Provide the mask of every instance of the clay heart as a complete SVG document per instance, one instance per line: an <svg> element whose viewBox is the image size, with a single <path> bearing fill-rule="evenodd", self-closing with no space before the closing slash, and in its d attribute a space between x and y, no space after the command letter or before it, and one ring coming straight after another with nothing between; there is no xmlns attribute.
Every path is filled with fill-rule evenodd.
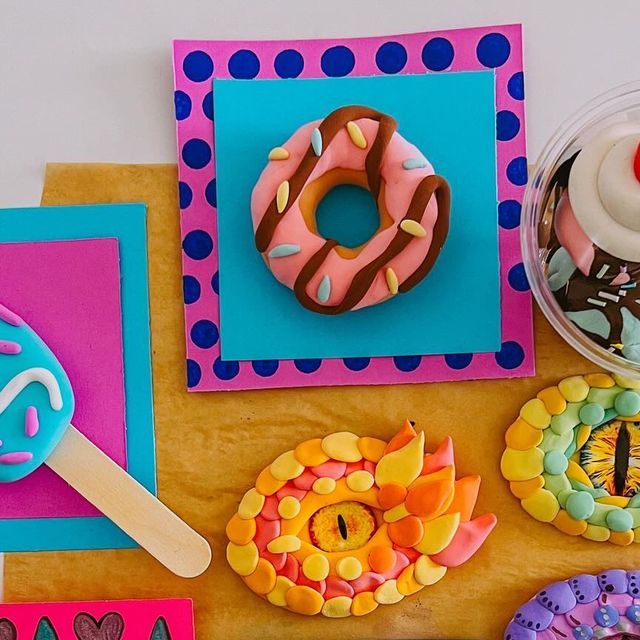
<svg viewBox="0 0 640 640"><path fill-rule="evenodd" d="M124 622L121 616L116 613L109 613L104 616L98 621L90 615L82 613L77 615L74 621L74 629L78 640L121 640L124 629Z"/></svg>
<svg viewBox="0 0 640 640"><path fill-rule="evenodd" d="M2 618L4 619L0 619L0 640L16 640L17 636L17 632L15 627L12 622L7 619Z"/></svg>

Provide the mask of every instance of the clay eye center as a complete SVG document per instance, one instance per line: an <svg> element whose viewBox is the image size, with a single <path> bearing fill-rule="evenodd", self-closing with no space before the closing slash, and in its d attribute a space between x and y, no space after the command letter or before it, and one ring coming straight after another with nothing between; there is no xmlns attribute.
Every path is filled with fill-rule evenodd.
<svg viewBox="0 0 640 640"><path fill-rule="evenodd" d="M309 537L315 546L326 552L334 552L354 550L363 547L377 530L377 521L372 509L366 505L356 502L348 501L321 508L312 515L309 521Z"/></svg>
<svg viewBox="0 0 640 640"><path fill-rule="evenodd" d="M604 488L612 495L632 497L640 490L640 423L630 423L618 420L614 420L594 429L581 451L580 459L581 465L591 480L596 488Z"/></svg>

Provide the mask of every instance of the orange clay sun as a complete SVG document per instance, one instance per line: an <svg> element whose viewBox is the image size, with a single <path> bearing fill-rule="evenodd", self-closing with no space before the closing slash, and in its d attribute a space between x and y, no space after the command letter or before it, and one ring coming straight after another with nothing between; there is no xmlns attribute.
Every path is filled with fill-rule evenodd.
<svg viewBox="0 0 640 640"><path fill-rule="evenodd" d="M229 564L251 590L274 605L305 615L321 614L331 618L366 615L382 604L393 604L439 581L450 568L463 564L478 550L497 522L493 513L471 519L480 486L480 476L468 476L455 480L452 438L445 439L433 454L424 452L424 432L417 433L409 421L389 442L344 431L304 442L284 453L258 475L255 487L246 492L225 530L229 540L226 553Z"/></svg>

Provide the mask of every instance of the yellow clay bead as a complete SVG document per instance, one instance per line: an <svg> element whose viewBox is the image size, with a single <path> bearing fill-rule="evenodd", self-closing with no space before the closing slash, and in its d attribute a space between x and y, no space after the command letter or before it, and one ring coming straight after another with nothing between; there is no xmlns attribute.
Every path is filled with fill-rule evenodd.
<svg viewBox="0 0 640 640"><path fill-rule="evenodd" d="M359 437L352 433L348 432L338 432L326 436L322 441L322 449L329 457L339 461L350 463L359 461L363 458L358 446Z"/></svg>
<svg viewBox="0 0 640 640"><path fill-rule="evenodd" d="M312 486L313 492L320 495L327 495L333 493L336 488L336 481L332 478L326 477L322 477L315 480Z"/></svg>
<svg viewBox="0 0 640 640"><path fill-rule="evenodd" d="M285 599L287 608L296 613L304 615L315 615L321 611L324 604L324 600L321 594L317 591L306 585L299 585L291 588L286 592Z"/></svg>
<svg viewBox="0 0 640 640"><path fill-rule="evenodd" d="M616 384L614 379L609 375L602 373L595 373L593 374L588 374L584 376L585 381L592 387L601 388L611 388Z"/></svg>
<svg viewBox="0 0 640 640"><path fill-rule="evenodd" d="M368 437L362 437L359 439L358 446L360 451L366 460L376 463L383 457L387 442L376 438Z"/></svg>
<svg viewBox="0 0 640 640"><path fill-rule="evenodd" d="M278 213L282 213L285 209L288 203L290 192L290 187L289 183L286 179L285 181L281 182L277 189L276 198L276 207Z"/></svg>
<svg viewBox="0 0 640 640"><path fill-rule="evenodd" d="M249 576L254 572L257 566L259 558L259 554L257 546L252 542L245 545L237 545L231 542L227 544L226 555L227 560L232 569L238 574L242 576Z"/></svg>
<svg viewBox="0 0 640 640"><path fill-rule="evenodd" d="M585 379L581 376L574 376L563 379L558 385L558 388L565 399L570 402L582 402L587 398L590 388Z"/></svg>
<svg viewBox="0 0 640 640"><path fill-rule="evenodd" d="M249 543L254 537L256 533L256 524L255 519L241 519L238 514L235 514L229 521L226 527L226 534L231 543L238 545L244 545Z"/></svg>
<svg viewBox="0 0 640 640"><path fill-rule="evenodd" d="M507 446L513 449L524 451L534 448L542 442L543 438L543 431L530 426L525 420L519 418L506 430L505 439Z"/></svg>
<svg viewBox="0 0 640 640"><path fill-rule="evenodd" d="M550 425L551 419L551 415L547 410L543 401L538 398L534 398L526 402L520 410L520 417L533 427L540 429L545 429Z"/></svg>
<svg viewBox="0 0 640 640"><path fill-rule="evenodd" d="M301 541L297 536L291 535L283 535L274 539L268 543L267 548L269 552L274 554L287 552L294 552L299 550L301 546Z"/></svg>
<svg viewBox="0 0 640 640"><path fill-rule="evenodd" d="M301 475L305 468L296 458L293 449L278 456L270 466L270 471L274 478L285 481L293 479Z"/></svg>
<svg viewBox="0 0 640 640"><path fill-rule="evenodd" d="M286 496L278 503L278 512L280 516L284 519L289 520L294 518L300 513L301 507L299 500L293 496Z"/></svg>
<svg viewBox="0 0 640 640"><path fill-rule="evenodd" d="M553 521L553 525L559 530L566 534L576 536L583 535L587 528L587 522L583 520L575 520L564 510L560 510Z"/></svg>
<svg viewBox="0 0 640 640"><path fill-rule="evenodd" d="M383 513L383 518L385 522L390 523L396 522L409 515L410 515L408 511L403 503Z"/></svg>
<svg viewBox="0 0 640 640"><path fill-rule="evenodd" d="M515 449L507 448L502 455L501 464L501 470L503 475L507 480L514 481L519 481L530 480L535 477L542 474L543 468L544 453L538 448L533 448L526 451L520 451Z"/></svg>
<svg viewBox="0 0 640 640"><path fill-rule="evenodd" d="M552 522L557 515L560 509L559 503L553 493L545 489L540 489L520 502L522 506L533 518L542 522Z"/></svg>
<svg viewBox="0 0 640 640"><path fill-rule="evenodd" d="M342 618L351 616L352 598L345 596L336 596L324 602L322 609L322 614L327 617L332 618Z"/></svg>
<svg viewBox="0 0 640 640"><path fill-rule="evenodd" d="M573 460L569 460L568 469L567 467L566 474L567 478L581 483L591 488L594 488L591 480L584 470Z"/></svg>
<svg viewBox="0 0 640 640"><path fill-rule="evenodd" d="M423 465L424 451L424 432L421 432L404 446L383 456L379 461L376 468L375 477L376 483L379 487L392 482L407 487L415 480L419 477Z"/></svg>
<svg viewBox="0 0 640 640"><path fill-rule="evenodd" d="M275 147L269 152L268 159L272 161L280 160L284 160L288 159L290 155L287 149L283 147Z"/></svg>
<svg viewBox="0 0 640 640"><path fill-rule="evenodd" d="M404 597L397 589L397 581L393 579L387 581L379 586L374 592L374 599L380 604L394 604L401 601Z"/></svg>
<svg viewBox="0 0 640 640"><path fill-rule="evenodd" d="M634 540L634 531L632 530L622 532L617 532L613 531L612 530L608 541L619 546L627 546L631 544Z"/></svg>
<svg viewBox="0 0 640 640"><path fill-rule="evenodd" d="M330 569L330 564L328 559L324 554L314 553L305 558L302 564L302 570L304 575L310 580L318 582L324 580L328 576Z"/></svg>
<svg viewBox="0 0 640 640"><path fill-rule="evenodd" d="M260 513L264 505L265 500L265 496L258 493L255 488L250 488L244 495L240 502L238 509L238 514L241 519L253 519Z"/></svg>
<svg viewBox="0 0 640 640"><path fill-rule="evenodd" d="M251 590L260 595L265 595L272 591L276 584L276 572L272 564L261 557L254 572L248 576L243 578L244 582Z"/></svg>
<svg viewBox="0 0 640 640"><path fill-rule="evenodd" d="M295 448L294 453L295 457L300 463L306 467L311 467L318 466L329 460L329 456L322 450L322 439L318 438L305 441L300 444Z"/></svg>
<svg viewBox="0 0 640 640"><path fill-rule="evenodd" d="M599 542L603 542L609 540L611 532L608 528L601 526L590 524L588 524L584 533L583 532L583 537L590 540Z"/></svg>
<svg viewBox="0 0 640 640"><path fill-rule="evenodd" d="M271 496L281 489L286 483L285 481L275 479L271 473L270 468L267 467L257 476L255 489L261 494L265 496Z"/></svg>
<svg viewBox="0 0 640 640"><path fill-rule="evenodd" d="M451 543L460 523L460 513L446 514L424 524L424 535L422 539L414 548L418 551L425 555L434 555L441 552Z"/></svg>
<svg viewBox="0 0 640 640"><path fill-rule="evenodd" d="M287 603L285 598L288 591L296 585L289 579L284 576L277 576L275 587L267 595L267 600L272 604L278 606L285 607Z"/></svg>
<svg viewBox="0 0 640 640"><path fill-rule="evenodd" d="M624 388L631 389L640 389L640 379L634 379L619 375L620 374L612 374L614 379L619 386Z"/></svg>
<svg viewBox="0 0 640 640"><path fill-rule="evenodd" d="M354 596L351 608L351 613L355 616L363 616L375 610L379 606L375 599L373 592L362 592Z"/></svg>
<svg viewBox="0 0 640 640"><path fill-rule="evenodd" d="M367 146L367 142L365 137L362 131L358 125L354 121L350 121L346 123L346 127L350 138L354 145L361 149L365 149Z"/></svg>
<svg viewBox="0 0 640 640"><path fill-rule="evenodd" d="M542 400L548 413L552 415L559 415L566 409L567 403L565 399L560 392L557 386L553 386L542 390L537 395L538 399Z"/></svg>
<svg viewBox="0 0 640 640"><path fill-rule="evenodd" d="M340 559L336 564L336 571L338 576L348 581L354 580L358 578L362 575L362 566L359 560L356 557L348 556Z"/></svg>
<svg viewBox="0 0 640 640"><path fill-rule="evenodd" d="M389 291L392 295L396 295L399 290L399 282L396 274L394 270L390 267L385 270L385 277L387 285Z"/></svg>
<svg viewBox="0 0 640 640"><path fill-rule="evenodd" d="M404 596L409 596L421 590L424 587L414 579L414 564L409 564L397 578L397 590Z"/></svg>
<svg viewBox="0 0 640 640"><path fill-rule="evenodd" d="M532 480L510 482L510 489L514 496L521 500L528 497L537 490L544 487L544 478L540 475L530 479Z"/></svg>
<svg viewBox="0 0 640 640"><path fill-rule="evenodd" d="M437 564L428 557L423 555L418 558L415 564L414 571L414 579L420 584L424 586L429 586L438 582L446 574L447 568Z"/></svg>
<svg viewBox="0 0 640 640"><path fill-rule="evenodd" d="M416 237L425 237L427 233L424 227L416 221L409 219L404 219L400 224L400 228L407 233Z"/></svg>
<svg viewBox="0 0 640 640"><path fill-rule="evenodd" d="M369 490L373 486L374 478L372 474L365 470L359 470L349 474L346 479L346 483L349 489L355 492L364 492Z"/></svg>

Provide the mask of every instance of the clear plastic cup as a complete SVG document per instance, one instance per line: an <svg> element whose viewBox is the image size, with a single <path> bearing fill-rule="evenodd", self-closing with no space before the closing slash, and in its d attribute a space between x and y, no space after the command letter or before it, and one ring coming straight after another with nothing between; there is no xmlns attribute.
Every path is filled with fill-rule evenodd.
<svg viewBox="0 0 640 640"><path fill-rule="evenodd" d="M547 279L547 260L550 250L547 245L555 211L547 205L551 180L559 166L578 151L597 134L615 124L628 123L640 123L640 81L618 87L599 96L588 103L559 127L543 150L532 172L525 194L522 213L521 238L525 269L533 293L544 314L554 328L574 349L593 362L606 370L627 377L640 379L640 363L611 352L594 341L566 316L552 292Z"/></svg>

